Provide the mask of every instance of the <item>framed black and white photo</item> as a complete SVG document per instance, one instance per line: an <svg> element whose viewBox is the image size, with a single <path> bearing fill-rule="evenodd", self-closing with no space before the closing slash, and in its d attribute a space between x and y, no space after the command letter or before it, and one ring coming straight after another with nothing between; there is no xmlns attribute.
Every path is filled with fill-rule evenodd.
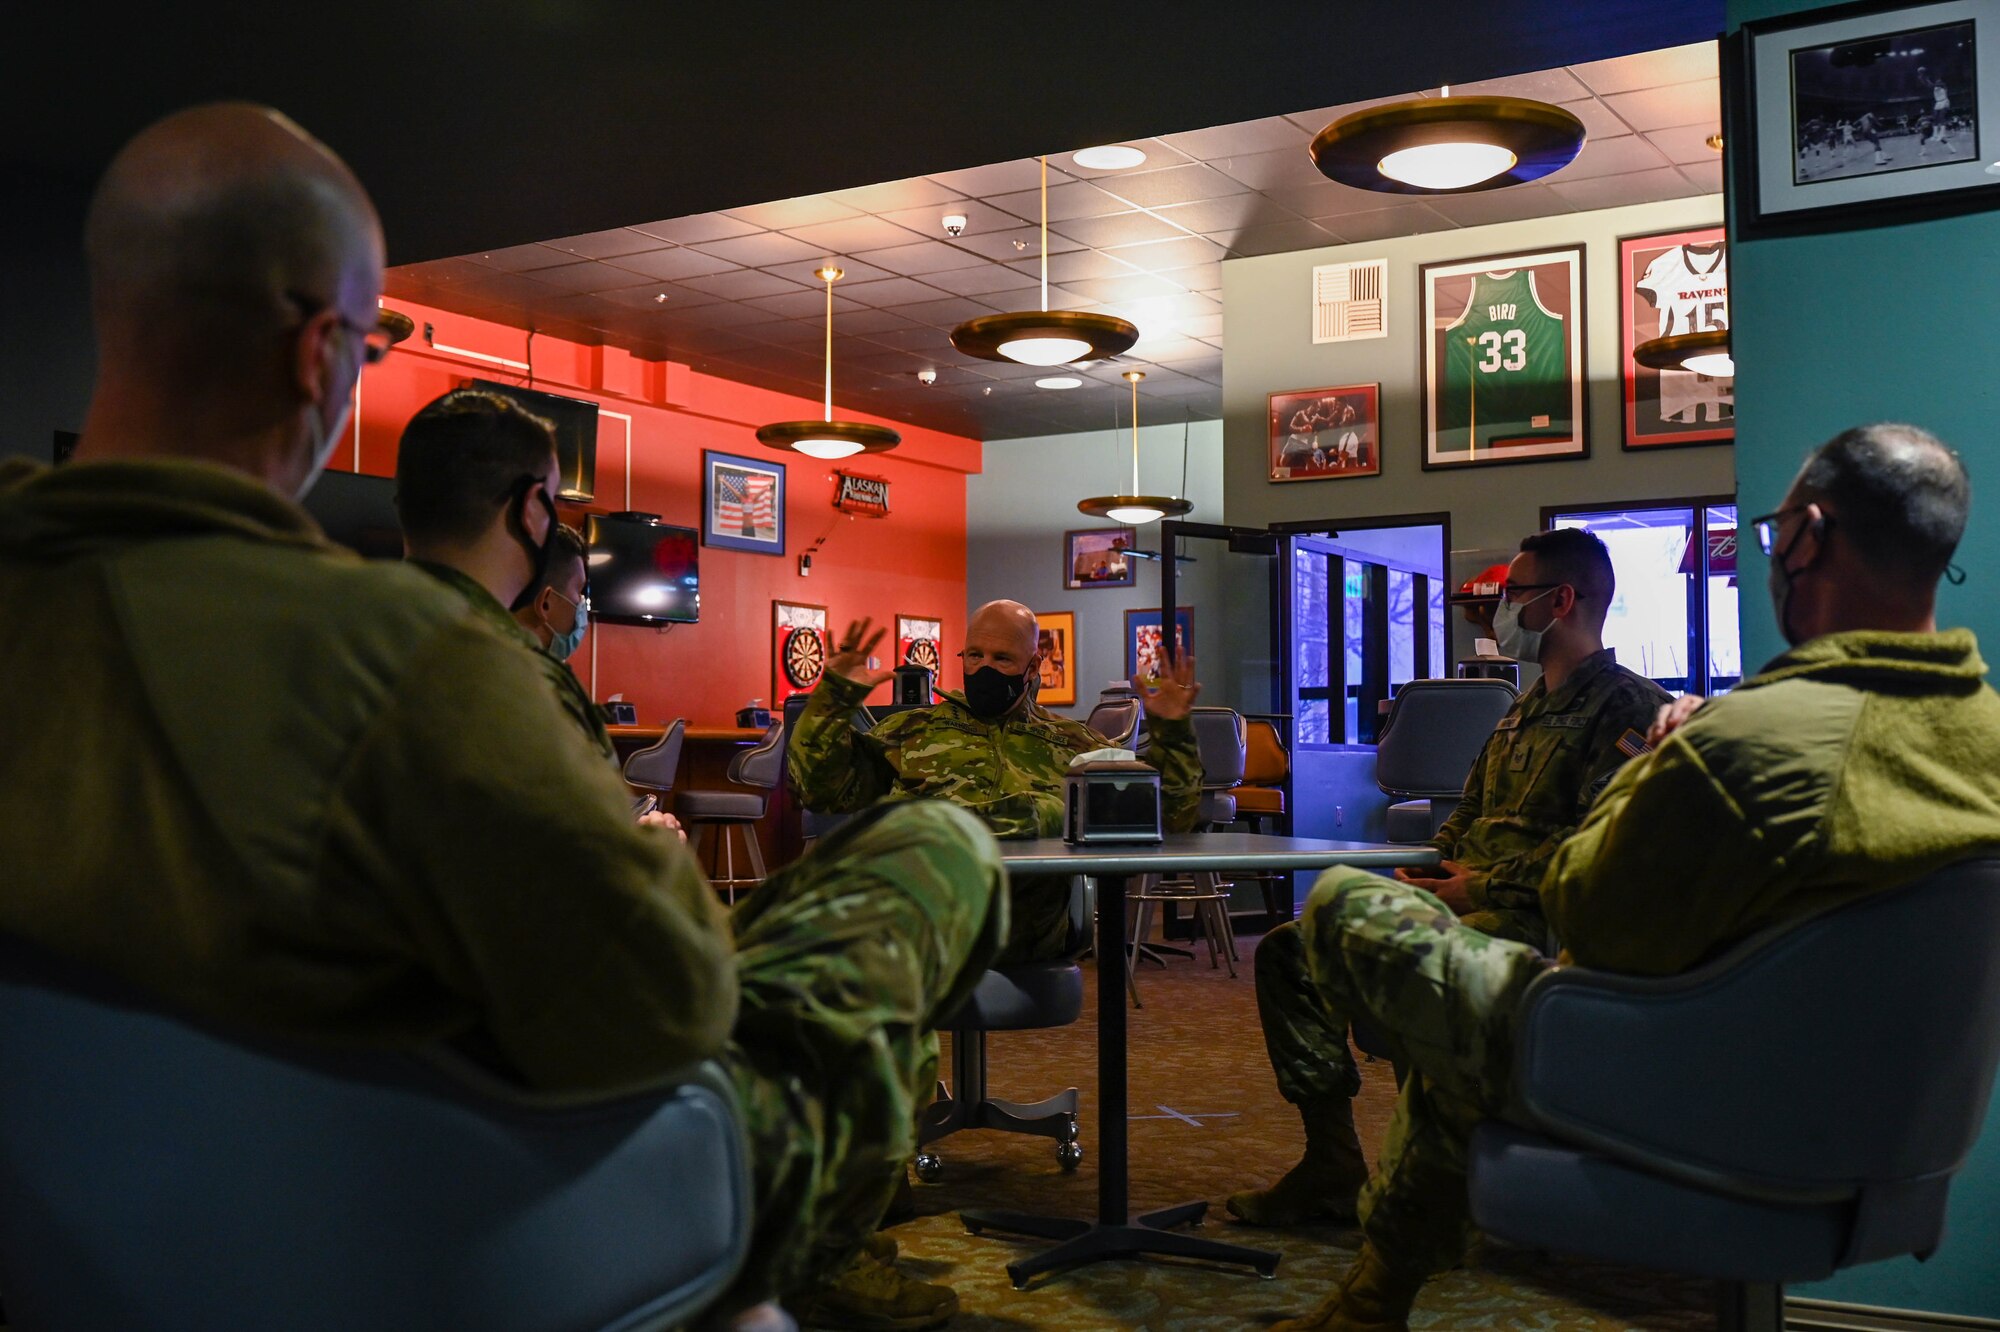
<svg viewBox="0 0 2000 1332"><path fill-rule="evenodd" d="M2000 9L1989 0L1954 0L1911 4L1868 0L1743 26L1734 52L1739 78L1724 81L1744 90L1731 107L1730 131L1740 233L1773 234L1905 220L1931 213L2000 205Z"/></svg>

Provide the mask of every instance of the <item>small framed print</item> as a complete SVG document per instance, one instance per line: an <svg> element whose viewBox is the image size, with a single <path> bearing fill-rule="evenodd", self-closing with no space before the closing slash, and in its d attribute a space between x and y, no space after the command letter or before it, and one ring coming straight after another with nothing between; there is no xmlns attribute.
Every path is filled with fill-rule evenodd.
<svg viewBox="0 0 2000 1332"><path fill-rule="evenodd" d="M1075 637L1075 615L1071 612L1037 612L1040 661L1038 669L1036 701L1045 707L1072 706L1077 701Z"/></svg>
<svg viewBox="0 0 2000 1332"><path fill-rule="evenodd" d="M1129 556L1136 546L1136 529L1128 527L1067 530L1064 540L1064 587L1070 590L1133 586L1136 581L1136 561Z"/></svg>
<svg viewBox="0 0 2000 1332"><path fill-rule="evenodd" d="M1588 457L1587 437L1583 245L1421 266L1420 285L1424 329L1424 465L1425 470Z"/></svg>
<svg viewBox="0 0 2000 1332"><path fill-rule="evenodd" d="M774 659L774 682L772 694L774 709L794 694L811 692L823 675L832 648L828 636L828 614L826 606L775 600L773 645Z"/></svg>
<svg viewBox="0 0 2000 1332"><path fill-rule="evenodd" d="M1166 665L1161 624L1161 611L1157 608L1125 610L1127 675L1153 679L1161 675ZM1176 609L1174 656L1193 651L1192 608L1183 606Z"/></svg>
<svg viewBox="0 0 2000 1332"><path fill-rule="evenodd" d="M1274 482L1331 479L1371 476L1380 474L1379 383L1270 394L1268 401L1269 479Z"/></svg>
<svg viewBox="0 0 2000 1332"><path fill-rule="evenodd" d="M896 660L898 666L914 665L930 670L935 681L942 671L942 622L940 617L926 616L913 616L897 614L895 624L897 645Z"/></svg>
<svg viewBox="0 0 2000 1332"><path fill-rule="evenodd" d="M785 554L785 510L786 470L781 464L704 449L702 544L727 549L775 555Z"/></svg>
<svg viewBox="0 0 2000 1332"><path fill-rule="evenodd" d="M1624 449L1635 450L1724 442L1734 439L1734 389L1732 376L1713 376L1678 370L1653 370L1633 360L1635 347L1654 338L1728 328L1728 259L1724 228L1717 227L1625 238L1619 241L1621 285L1620 300L1621 375L1624 411Z"/></svg>
<svg viewBox="0 0 2000 1332"><path fill-rule="evenodd" d="M1904 221L1927 215L2000 206L2000 174L1990 171L2000 130L1984 113L2000 105L2000 14L1989 0L1946 0L1942 3L1866 0L1743 25L1727 53L1734 68L1723 86L1743 90L1728 106L1734 223L1742 236L1760 236Z"/></svg>

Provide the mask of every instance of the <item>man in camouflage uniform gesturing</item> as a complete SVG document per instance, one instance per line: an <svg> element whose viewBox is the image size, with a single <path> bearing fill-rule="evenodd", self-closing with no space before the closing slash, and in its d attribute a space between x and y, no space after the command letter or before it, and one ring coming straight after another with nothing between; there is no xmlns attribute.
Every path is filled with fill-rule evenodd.
<svg viewBox="0 0 2000 1332"><path fill-rule="evenodd" d="M1615 587L1612 565L1601 540L1579 529L1529 535L1511 564L1496 619L1504 653L1541 664L1542 674L1502 719L1475 762L1457 809L1432 841L1445 858L1435 871L1398 871L1398 878L1429 890L1459 914L1462 924L1491 936L1552 952L1538 892L1551 857L1640 740L1667 696L1655 683L1617 664L1602 642L1602 627ZM1351 1101L1361 1082L1345 1036L1350 1014L1330 1006L1308 976L1301 927L1295 922L1272 931L1257 947L1256 973L1260 1020L1282 1095L1300 1108L1308 1141L1304 1159L1272 1188L1235 1194L1225 1202L1230 1213L1254 1225L1290 1226L1322 1221L1351 1224L1367 1170L1352 1122Z"/></svg>
<svg viewBox="0 0 2000 1332"><path fill-rule="evenodd" d="M892 671L868 668L867 659L885 631L868 632L868 620L850 625L790 738L786 763L793 786L808 809L831 813L855 811L879 800L942 799L968 809L1000 838L1054 837L1062 833L1064 776L1073 757L1108 743L1081 723L1056 716L1036 703L1031 685L1041 655L1034 613L1016 601L994 601L973 613L962 652L965 692L945 692L937 705L893 714L865 733L852 725L853 711ZM1157 681L1132 680L1145 709L1150 763L1162 773L1163 825L1174 832L1192 829L1199 811L1201 763L1189 715L1198 692L1192 656L1182 655ZM1001 961L1039 960L1060 955L1066 931L1069 879L1034 875L1011 884L1012 927Z"/></svg>

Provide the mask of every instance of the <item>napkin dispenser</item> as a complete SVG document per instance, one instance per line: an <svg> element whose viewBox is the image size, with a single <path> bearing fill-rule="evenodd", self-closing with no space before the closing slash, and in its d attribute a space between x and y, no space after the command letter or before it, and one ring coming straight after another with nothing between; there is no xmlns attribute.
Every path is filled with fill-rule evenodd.
<svg viewBox="0 0 2000 1332"><path fill-rule="evenodd" d="M1161 791L1159 771L1130 757L1097 758L1085 754L1073 762L1065 778L1066 792L1064 840L1071 845L1112 843L1157 844L1162 841Z"/></svg>

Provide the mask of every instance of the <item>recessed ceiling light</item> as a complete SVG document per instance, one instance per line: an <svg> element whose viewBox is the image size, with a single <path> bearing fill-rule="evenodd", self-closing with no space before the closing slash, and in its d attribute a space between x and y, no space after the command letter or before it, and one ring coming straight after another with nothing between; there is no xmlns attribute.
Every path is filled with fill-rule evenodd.
<svg viewBox="0 0 2000 1332"><path fill-rule="evenodd" d="M1143 164L1147 158L1143 150L1127 145L1105 145L1083 149L1073 154L1073 160L1076 164L1092 170L1107 171L1127 170Z"/></svg>
<svg viewBox="0 0 2000 1332"><path fill-rule="evenodd" d="M1083 381L1079 378L1068 376L1053 376L1035 380L1036 387L1048 390L1069 390L1081 387Z"/></svg>

